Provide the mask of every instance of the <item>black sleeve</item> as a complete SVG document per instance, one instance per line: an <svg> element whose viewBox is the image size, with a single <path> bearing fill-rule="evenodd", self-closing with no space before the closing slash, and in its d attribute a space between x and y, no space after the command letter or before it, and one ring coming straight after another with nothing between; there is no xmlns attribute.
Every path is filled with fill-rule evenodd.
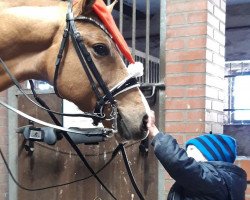
<svg viewBox="0 0 250 200"><path fill-rule="evenodd" d="M182 185L186 189L194 190L206 191L213 190L214 193L216 189L221 190L222 181L220 177L215 168L211 165L206 165L201 162L196 162L193 158L189 158L185 150L180 148L176 140L171 136L167 134L162 133L158 133L153 139L152 144L154 148L155 155L169 174L178 184Z"/></svg>

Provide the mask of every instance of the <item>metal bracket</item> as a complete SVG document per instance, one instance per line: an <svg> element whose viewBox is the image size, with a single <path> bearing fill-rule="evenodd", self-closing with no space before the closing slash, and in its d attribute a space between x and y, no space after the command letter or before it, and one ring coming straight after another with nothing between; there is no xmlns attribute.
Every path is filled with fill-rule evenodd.
<svg viewBox="0 0 250 200"><path fill-rule="evenodd" d="M56 136L57 134L61 132L61 130L57 130L53 128L49 127L36 127L33 125L29 124L29 125L21 127L16 130L17 133L22 134L27 142L26 143L30 144L35 141L40 142L44 142L49 145L54 145L58 140ZM76 130L83 132L83 134L78 133L68 132L68 134L71 138L74 143L77 144L97 144L100 142L104 141L113 136L113 133L111 129L99 128L87 128L83 129L75 128L71 128L69 129ZM32 146L32 151L34 151L34 146ZM26 145L28 150L29 145Z"/></svg>
<svg viewBox="0 0 250 200"><path fill-rule="evenodd" d="M158 90L165 90L165 84L163 83L142 83L140 86L140 88L143 93L150 104L155 105L156 101L156 95Z"/></svg>

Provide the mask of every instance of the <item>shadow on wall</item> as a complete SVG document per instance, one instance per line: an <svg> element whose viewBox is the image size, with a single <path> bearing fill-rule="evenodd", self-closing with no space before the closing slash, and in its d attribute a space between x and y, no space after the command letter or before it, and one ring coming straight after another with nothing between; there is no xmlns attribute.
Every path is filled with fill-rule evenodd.
<svg viewBox="0 0 250 200"><path fill-rule="evenodd" d="M238 156L250 156L250 126L248 125L224 125L224 134L230 135L236 139L237 141L238 147L237 152L238 150Z"/></svg>

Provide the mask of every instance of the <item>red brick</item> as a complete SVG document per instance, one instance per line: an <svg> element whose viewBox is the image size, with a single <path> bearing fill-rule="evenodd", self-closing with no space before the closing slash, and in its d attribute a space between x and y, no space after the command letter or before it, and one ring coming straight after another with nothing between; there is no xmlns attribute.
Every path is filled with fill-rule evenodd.
<svg viewBox="0 0 250 200"><path fill-rule="evenodd" d="M187 97L205 97L205 87L189 87L187 90Z"/></svg>
<svg viewBox="0 0 250 200"><path fill-rule="evenodd" d="M190 36L206 35L207 27L205 24L203 25L190 26L182 27L172 27L167 29L167 38L177 37Z"/></svg>
<svg viewBox="0 0 250 200"><path fill-rule="evenodd" d="M193 12L188 14L187 19L188 23L193 23L202 22L206 22L207 18L207 14L204 10L203 12Z"/></svg>
<svg viewBox="0 0 250 200"><path fill-rule="evenodd" d="M187 64L186 72L206 72L206 63L204 62L200 62L198 63L191 63Z"/></svg>
<svg viewBox="0 0 250 200"><path fill-rule="evenodd" d="M206 47L206 38L204 37L197 37L193 38L190 38L187 45L187 48L201 48Z"/></svg>
<svg viewBox="0 0 250 200"><path fill-rule="evenodd" d="M185 116L184 112L176 111L178 112L166 112L165 115L165 120L168 121L184 121Z"/></svg>
<svg viewBox="0 0 250 200"><path fill-rule="evenodd" d="M198 60L202 60L206 58L206 51L204 50L194 50L190 51L168 51L166 54L166 61L189 61Z"/></svg>
<svg viewBox="0 0 250 200"><path fill-rule="evenodd" d="M195 121L199 122L197 121L204 122L205 120L205 111L203 110L199 110L201 111L191 111L187 112L187 121Z"/></svg>
<svg viewBox="0 0 250 200"><path fill-rule="evenodd" d="M184 40L182 40L178 38L178 39L171 40L167 40L166 43L166 50L179 49L183 49L185 47L185 43Z"/></svg>
<svg viewBox="0 0 250 200"><path fill-rule="evenodd" d="M199 1L195 1L183 2L183 1L176 3L171 3L170 0L167 4L167 13L175 13L189 11L202 10L206 10L207 8L207 0L201 0Z"/></svg>
<svg viewBox="0 0 250 200"><path fill-rule="evenodd" d="M179 25L184 24L184 26L187 22L187 18L185 14L181 13L182 14L169 15L167 16L166 21L166 22L168 26Z"/></svg>
<svg viewBox="0 0 250 200"><path fill-rule="evenodd" d="M167 77L166 80L166 85L169 86L179 86L184 85L182 86L191 85L201 85L205 84L205 78L206 76L202 74L200 75L199 73L198 75L194 74L196 75L181 76Z"/></svg>
<svg viewBox="0 0 250 200"><path fill-rule="evenodd" d="M167 87L166 92L167 97L185 97L187 92L187 89L186 88L182 88L178 87L179 88L173 87Z"/></svg>
<svg viewBox="0 0 250 200"><path fill-rule="evenodd" d="M166 66L166 72L169 74L174 73L185 72L185 64L183 63L177 63L171 64L173 63L167 63Z"/></svg>
<svg viewBox="0 0 250 200"><path fill-rule="evenodd" d="M166 102L165 100L165 108L169 110L177 110L196 109L201 109L205 108L205 103L204 99L197 98L187 99L178 99L172 100L174 99L170 99L167 98Z"/></svg>
<svg viewBox="0 0 250 200"><path fill-rule="evenodd" d="M205 123L186 123L180 122L182 123L176 123L168 122L167 124L166 122L165 128L166 132L173 133L199 133L204 132L205 127L204 124Z"/></svg>

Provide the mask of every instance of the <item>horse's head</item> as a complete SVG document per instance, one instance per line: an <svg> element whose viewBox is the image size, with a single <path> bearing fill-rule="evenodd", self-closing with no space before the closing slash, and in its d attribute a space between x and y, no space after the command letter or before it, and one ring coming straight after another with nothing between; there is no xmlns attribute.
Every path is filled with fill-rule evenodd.
<svg viewBox="0 0 250 200"><path fill-rule="evenodd" d="M99 25L88 20L82 20L84 19L78 16L86 16L99 22L102 23L93 10L92 4L96 1L88 0L80 0L73 5L74 17L79 17L75 22L76 28L80 35L83 43L90 55L94 63L105 84L109 90L128 77L129 74L118 49L114 41ZM92 112L94 109L98 100L90 83L89 78L84 70L71 39L67 44L56 82L58 93L64 98L73 102L83 111ZM146 113L149 108L147 102L138 87L125 91L115 97L117 107L119 112L118 123L118 137L123 140L139 140L145 138L147 135L146 125L145 121L147 117ZM91 76L96 84L98 92L101 96L106 95L105 93L95 79L91 71ZM109 105L104 105L104 111L107 117L110 115L111 109ZM51 82L53 79L54 73L54 69L51 68L49 73ZM55 40L59 45L62 35L62 31ZM104 126L110 126L110 123L103 121ZM56 51L54 46L50 50Z"/></svg>

